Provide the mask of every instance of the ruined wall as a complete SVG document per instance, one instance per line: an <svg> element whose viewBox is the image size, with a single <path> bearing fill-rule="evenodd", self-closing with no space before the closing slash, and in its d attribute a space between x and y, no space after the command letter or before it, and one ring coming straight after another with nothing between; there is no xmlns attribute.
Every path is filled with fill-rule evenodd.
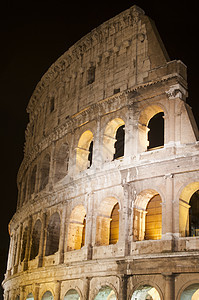
<svg viewBox="0 0 199 300"><path fill-rule="evenodd" d="M31 98L27 109L30 119L27 127L24 158L19 170L17 180L19 193L17 210L9 225L11 239L7 269L4 282L5 299L58 299L98 299L104 294L115 299L132 299L149 296L155 299L178 299L183 292L197 290L199 236L196 227L194 237L189 229L190 207L192 196L198 197L199 184L198 167L198 132L190 109L186 102L187 93L186 66L180 61L170 61L153 23L139 7L133 7L101 25L85 36L61 56L49 69L38 84ZM158 126L150 127L151 120L160 115L164 129L159 146L151 147L150 134L158 134ZM158 209L154 208L152 199L158 198ZM186 274L182 285L178 279L182 273ZM158 222L159 234L154 234L156 226ZM150 229L150 235L145 233Z"/></svg>

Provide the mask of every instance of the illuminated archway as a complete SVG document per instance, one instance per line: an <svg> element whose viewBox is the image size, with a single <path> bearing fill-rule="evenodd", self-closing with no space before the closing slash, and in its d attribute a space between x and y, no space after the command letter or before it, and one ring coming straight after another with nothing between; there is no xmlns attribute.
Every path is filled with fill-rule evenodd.
<svg viewBox="0 0 199 300"><path fill-rule="evenodd" d="M109 197L105 199L104 199L101 204L98 211L98 214L96 222L96 245L106 245L113 244L117 243L117 242L119 238L119 205L117 199L113 197Z"/></svg>
<svg viewBox="0 0 199 300"><path fill-rule="evenodd" d="M111 287L107 286L103 286L99 291L97 295L94 299L95 300L117 300L117 299L116 295L114 291Z"/></svg>
<svg viewBox="0 0 199 300"><path fill-rule="evenodd" d="M196 212L196 220L198 217L198 209L196 204L195 206L195 202L197 205L197 201L199 201L199 197L198 193L199 187L199 182L193 182L189 184L182 190L182 191L180 195L179 204L179 232L182 237L193 235L198 235L199 233L199 228L197 228L197 224L196 222L194 227L189 223L193 221L192 217ZM192 205L196 207L196 210L191 212Z"/></svg>
<svg viewBox="0 0 199 300"><path fill-rule="evenodd" d="M85 240L86 215L86 211L83 205L77 205L72 211L70 218L69 228L68 230L67 249L68 251L77 250L84 246Z"/></svg>
<svg viewBox="0 0 199 300"><path fill-rule="evenodd" d="M134 241L141 241L145 239L147 240L151 239L152 240L161 239L162 233L162 204L161 206L162 201L160 195L154 189L148 189L141 192L136 198L134 206L134 212L133 231Z"/></svg>
<svg viewBox="0 0 199 300"><path fill-rule="evenodd" d="M76 167L78 172L80 172L87 169L91 167L92 163L93 145L93 135L91 131L90 130L86 130L81 136L78 143L78 147L76 149Z"/></svg>
<svg viewBox="0 0 199 300"><path fill-rule="evenodd" d="M152 105L148 106L141 112L139 120L139 125L138 129L139 133L139 152L144 152L153 147L163 146L164 144L164 122L162 118L164 114L164 112L162 108L158 105ZM150 128L149 129L148 125L150 126L150 120L154 122L155 118L156 120L157 118L160 125L156 126L152 126L151 131L151 133L149 133ZM150 146L150 135L156 138L156 136L160 136L158 140L156 141L151 142L153 146L151 147ZM162 128L160 134L159 133L160 126ZM153 120L151 119L154 118ZM153 128L153 133L152 131Z"/></svg>
<svg viewBox="0 0 199 300"><path fill-rule="evenodd" d="M116 118L112 120L111 120L107 125L104 132L103 143L103 159L106 163L106 161L111 161L124 155L124 128L125 124L123 120L120 118Z"/></svg>
<svg viewBox="0 0 199 300"><path fill-rule="evenodd" d="M33 229L32 236L32 240L30 256L30 260L34 259L38 254L39 252L39 248L41 232L41 221L38 219L35 224Z"/></svg>
<svg viewBox="0 0 199 300"><path fill-rule="evenodd" d="M78 292L74 289L71 289L65 294L64 299L65 300L80 300L80 296Z"/></svg>
<svg viewBox="0 0 199 300"><path fill-rule="evenodd" d="M55 182L57 182L62 179L67 175L68 171L69 152L69 147L67 143L63 143L60 147L55 156Z"/></svg>
<svg viewBox="0 0 199 300"><path fill-rule="evenodd" d="M135 290L132 296L131 300L161 300L160 296L156 288L148 285L142 285L144 286L140 286L136 291Z"/></svg>

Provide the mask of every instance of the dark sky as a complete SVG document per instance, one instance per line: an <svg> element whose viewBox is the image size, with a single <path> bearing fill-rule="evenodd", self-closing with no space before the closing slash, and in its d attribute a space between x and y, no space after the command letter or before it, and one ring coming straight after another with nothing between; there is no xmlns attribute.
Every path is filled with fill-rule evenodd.
<svg viewBox="0 0 199 300"><path fill-rule="evenodd" d="M1 239L0 248L0 267L1 281L5 270L9 239L7 227L8 223L15 211L17 198L16 179L17 171L22 160L23 156L24 133L28 120L28 116L26 112L26 107L33 91L42 76L54 61L79 39L100 24L135 4L141 7L154 21L171 59L180 59L188 66L189 97L187 101L192 107L195 117L199 124L199 112L198 89L199 81L198 60L199 0L186 1L179 0L168 1L152 0L122 1L112 0L104 2L94 1L40 0L10 0L2 2L0 10L1 63L0 72L1 112L1 128L0 126L2 173L1 187L0 234Z"/></svg>

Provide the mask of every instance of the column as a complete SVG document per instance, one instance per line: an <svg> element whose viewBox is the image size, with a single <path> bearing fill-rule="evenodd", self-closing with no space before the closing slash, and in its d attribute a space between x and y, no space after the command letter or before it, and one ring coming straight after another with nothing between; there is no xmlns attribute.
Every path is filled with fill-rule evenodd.
<svg viewBox="0 0 199 300"><path fill-rule="evenodd" d="M61 222L60 226L60 230L59 247L59 264L63 263L64 261L64 249L66 234L65 230L66 232L66 203L62 211Z"/></svg>
<svg viewBox="0 0 199 300"><path fill-rule="evenodd" d="M55 284L55 299L53 300L60 300L61 288L61 281L57 281Z"/></svg>
<svg viewBox="0 0 199 300"><path fill-rule="evenodd" d="M100 117L97 118L96 131L94 136L93 151L93 166L96 168L100 168L101 164L102 164L103 148L103 142L100 131L101 129L101 122Z"/></svg>
<svg viewBox="0 0 199 300"><path fill-rule="evenodd" d="M30 215L28 225L27 239L25 253L24 266L24 270L27 270L28 268L28 263L30 250L31 244L31 239L30 235L31 235L32 222L32 218Z"/></svg>
<svg viewBox="0 0 199 300"><path fill-rule="evenodd" d="M123 186L124 199L123 200L123 205L122 216L120 212L120 217L122 217L122 222L120 222L120 229L119 227L120 233L119 237L124 243L125 251L125 255L128 255L129 253L130 248L129 237L129 232L131 236L132 228L129 228L130 223L129 220L131 215L131 211L129 209L129 200L131 193L131 187L129 183L124 183Z"/></svg>
<svg viewBox="0 0 199 300"><path fill-rule="evenodd" d="M172 238L173 234L173 192L174 182L173 184L174 176L173 174L168 174L164 176L166 189L166 196L164 210L162 215L163 219L162 226L162 232L163 238L170 239Z"/></svg>
<svg viewBox="0 0 199 300"><path fill-rule="evenodd" d="M85 244L87 248L87 259L92 259L92 253L93 235L92 237L93 229L93 221L94 223L93 216L93 193L88 193L86 196L87 209L86 222L86 229Z"/></svg>
<svg viewBox="0 0 199 300"><path fill-rule="evenodd" d="M173 273L164 273L162 274L165 278L165 300L168 300L175 299L175 278Z"/></svg>
<svg viewBox="0 0 199 300"><path fill-rule="evenodd" d="M43 262L44 250L44 246L46 235L46 214L44 211L42 218L42 226L40 240L39 251L38 256L39 258L38 267L42 267Z"/></svg>
<svg viewBox="0 0 199 300"><path fill-rule="evenodd" d="M17 244L17 248L16 261L16 265L14 267L14 273L18 272L17 271L17 268L19 264L20 260L21 247L22 237L22 232L23 226L21 222L19 232L19 236Z"/></svg>
<svg viewBox="0 0 199 300"><path fill-rule="evenodd" d="M127 298L128 281L128 275L124 274L125 275L121 276L120 281L119 298L119 299L124 300L128 299Z"/></svg>
<svg viewBox="0 0 199 300"><path fill-rule="evenodd" d="M34 300L39 300L39 284L36 283L35 285L34 294Z"/></svg>

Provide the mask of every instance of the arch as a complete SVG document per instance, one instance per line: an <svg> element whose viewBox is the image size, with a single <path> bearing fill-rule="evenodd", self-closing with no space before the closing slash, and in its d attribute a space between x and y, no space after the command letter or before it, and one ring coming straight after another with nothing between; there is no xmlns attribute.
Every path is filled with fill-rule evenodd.
<svg viewBox="0 0 199 300"><path fill-rule="evenodd" d="M179 232L182 237L193 235L197 235L199 235L199 228L194 229L194 233L191 227L191 222L193 221L194 215L199 216L199 191L198 193L199 187L199 182L191 182L193 183L189 183L186 187L185 186L181 192L179 200ZM195 211L192 210L193 206L195 207ZM197 220L195 224L197 227ZM197 229L197 234L196 233L196 229Z"/></svg>
<svg viewBox="0 0 199 300"><path fill-rule="evenodd" d="M62 179L67 175L68 171L69 153L69 147L67 143L63 143L60 147L56 155L55 156L55 182L57 182Z"/></svg>
<svg viewBox="0 0 199 300"><path fill-rule="evenodd" d="M47 291L43 294L42 299L43 300L53 300L54 298L51 292L49 291Z"/></svg>
<svg viewBox="0 0 199 300"><path fill-rule="evenodd" d="M35 191L36 177L37 169L37 165L35 165L32 171L30 179L30 197Z"/></svg>
<svg viewBox="0 0 199 300"><path fill-rule="evenodd" d="M27 297L26 296L26 300L34 300L34 297L32 293L29 293Z"/></svg>
<svg viewBox="0 0 199 300"><path fill-rule="evenodd" d="M42 162L40 170L40 182L39 191L43 190L46 186L48 183L49 179L50 163L50 155L48 154L46 154Z"/></svg>
<svg viewBox="0 0 199 300"><path fill-rule="evenodd" d="M96 222L96 245L106 245L113 244L117 243L117 242L119 238L119 211L118 213L119 208L119 204L117 199L113 197L106 197L102 202L99 208L98 214ZM111 217L113 217L113 214L117 214L114 217L114 221L111 226Z"/></svg>
<svg viewBox="0 0 199 300"><path fill-rule="evenodd" d="M21 254L21 262L25 259L26 249L28 237L28 226L26 226L23 233L22 243Z"/></svg>
<svg viewBox="0 0 199 300"><path fill-rule="evenodd" d="M86 221L86 211L83 205L77 205L72 211L70 217L69 227L68 230L67 249L67 251L77 250L82 248L84 245L85 241Z"/></svg>
<svg viewBox="0 0 199 300"><path fill-rule="evenodd" d="M152 189L148 189L141 192L136 198L134 206L134 210L133 231L134 241L140 241L146 239L150 239L154 240L157 239L161 239L162 233L162 208L161 204L162 202L160 194L156 191Z"/></svg>
<svg viewBox="0 0 199 300"><path fill-rule="evenodd" d="M180 299L181 300L198 300L199 298L199 283L195 283L193 284L192 284L185 288L181 294Z"/></svg>
<svg viewBox="0 0 199 300"><path fill-rule="evenodd" d="M30 260L34 259L38 254L39 252L39 248L41 232L41 221L38 219L35 223L32 234L32 240L30 256Z"/></svg>
<svg viewBox="0 0 199 300"><path fill-rule="evenodd" d="M18 294L15 298L15 300L20 300L20 296Z"/></svg>
<svg viewBox="0 0 199 300"><path fill-rule="evenodd" d="M149 120L148 125L148 143L147 150L164 146L164 113L162 112L160 112L156 114Z"/></svg>
<svg viewBox="0 0 199 300"><path fill-rule="evenodd" d="M162 107L158 104L154 104L146 107L141 113L139 119L138 127L139 137L139 152L143 152L148 150L146 149L151 149L153 146L157 147L158 145L163 146L164 144L164 121L163 124L160 122L164 114L164 111ZM150 128L148 128L148 126L151 120L153 124L156 119L158 119L160 124L162 128L160 136L161 143L160 141L152 141L152 147L150 145L150 140L149 142L150 135L152 136L153 134L153 140L155 135L156 137L158 132L160 126L152 126L153 130L153 132L149 133Z"/></svg>
<svg viewBox="0 0 199 300"><path fill-rule="evenodd" d="M92 163L93 145L93 134L90 130L86 130L81 136L78 143L78 147L76 149L76 167L78 172L80 172L87 169L91 167Z"/></svg>
<svg viewBox="0 0 199 300"><path fill-rule="evenodd" d="M64 297L64 300L80 300L80 296L76 289L71 289L69 290L68 290Z"/></svg>
<svg viewBox="0 0 199 300"><path fill-rule="evenodd" d="M141 285L143 286L139 286L133 293L131 300L161 300L160 294L159 294L158 290L154 287L150 285Z"/></svg>
<svg viewBox="0 0 199 300"><path fill-rule="evenodd" d="M104 132L103 143L103 159L106 163L106 161L111 161L124 155L124 137L125 133L124 129L125 125L124 121L120 118L116 118L112 120L107 124L107 125Z"/></svg>
<svg viewBox="0 0 199 300"><path fill-rule="evenodd" d="M50 218L47 229L47 238L46 243L45 256L47 256L55 254L59 249L60 230L60 217L58 212L55 212Z"/></svg>
<svg viewBox="0 0 199 300"><path fill-rule="evenodd" d="M94 300L117 300L117 297L115 292L110 286L106 285L104 286L102 286L99 291L97 295L95 296Z"/></svg>

